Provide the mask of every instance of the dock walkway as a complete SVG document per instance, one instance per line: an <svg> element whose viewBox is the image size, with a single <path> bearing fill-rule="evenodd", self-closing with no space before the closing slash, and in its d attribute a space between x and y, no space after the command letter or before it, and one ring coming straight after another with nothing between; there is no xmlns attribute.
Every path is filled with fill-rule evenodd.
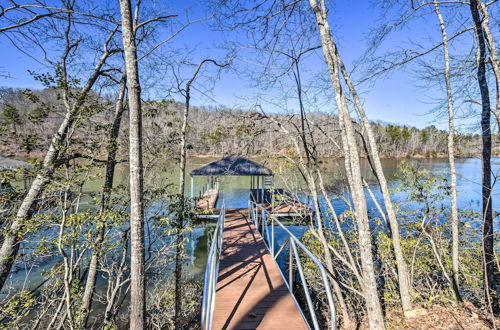
<svg viewBox="0 0 500 330"><path fill-rule="evenodd" d="M248 209L227 209L226 214L215 300L212 329L308 329L302 314L286 285L277 264L267 249L261 236L248 217Z"/></svg>
<svg viewBox="0 0 500 330"><path fill-rule="evenodd" d="M217 189L209 189L204 192L204 193L202 197L198 202L196 206L196 209L201 210L212 210L215 208L219 195L219 190Z"/></svg>

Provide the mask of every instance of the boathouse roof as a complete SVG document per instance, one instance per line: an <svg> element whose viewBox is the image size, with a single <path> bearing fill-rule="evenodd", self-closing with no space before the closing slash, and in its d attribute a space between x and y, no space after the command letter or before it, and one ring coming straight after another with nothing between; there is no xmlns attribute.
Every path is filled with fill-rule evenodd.
<svg viewBox="0 0 500 330"><path fill-rule="evenodd" d="M194 170L189 174L192 176L270 176L274 173L268 168L251 160L242 157L234 156L228 156L215 161Z"/></svg>
<svg viewBox="0 0 500 330"><path fill-rule="evenodd" d="M0 171L12 170L20 167L23 168L28 168L32 166L28 163L24 161L14 159L0 156Z"/></svg>

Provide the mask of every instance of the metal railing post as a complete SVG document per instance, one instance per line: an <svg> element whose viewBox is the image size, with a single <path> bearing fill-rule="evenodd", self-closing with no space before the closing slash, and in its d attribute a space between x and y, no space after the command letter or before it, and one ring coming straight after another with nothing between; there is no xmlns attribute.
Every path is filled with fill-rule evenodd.
<svg viewBox="0 0 500 330"><path fill-rule="evenodd" d="M275 256L274 251L275 234L274 231L274 219L275 218L271 217L271 253L274 259Z"/></svg>
<svg viewBox="0 0 500 330"><path fill-rule="evenodd" d="M293 259L292 242L291 244L292 239L289 234L289 237L289 278L289 289L293 294Z"/></svg>
<svg viewBox="0 0 500 330"><path fill-rule="evenodd" d="M218 272L220 256L222 249L223 236L225 217L225 202L222 200L222 206L210 246L210 250L207 259L207 264L205 273L202 302L201 321L202 329L206 330L210 330L212 325L212 320L215 303L215 295L218 276Z"/></svg>
<svg viewBox="0 0 500 330"><path fill-rule="evenodd" d="M298 252L296 248L295 241L291 240L292 247L297 264L297 268L299 273L306 298L310 313L314 326L315 329L320 329L319 326L316 315L315 311L307 284L299 256Z"/></svg>
<svg viewBox="0 0 500 330"><path fill-rule="evenodd" d="M262 225L264 229L265 235L267 239L267 244L268 250L272 251L272 248L270 248L271 240L269 232L269 230L267 227L267 216L264 208L262 211Z"/></svg>
<svg viewBox="0 0 500 330"><path fill-rule="evenodd" d="M253 203L253 210L254 222L255 226L257 229L258 231L258 220L259 222L258 215L258 210L255 203Z"/></svg>
<svg viewBox="0 0 500 330"><path fill-rule="evenodd" d="M260 217L261 219L260 214L258 209L258 205L256 203L254 204L255 208L255 214L257 222L258 224L260 221Z"/></svg>
<svg viewBox="0 0 500 330"><path fill-rule="evenodd" d="M254 224L258 230L258 221L257 210L254 203L252 204L252 208L253 214Z"/></svg>
<svg viewBox="0 0 500 330"><path fill-rule="evenodd" d="M323 282L325 289L327 297L328 302L330 307L330 315L332 324L332 328L336 328L336 311L334 307L333 295L332 294L331 290L330 285L326 271L323 267L320 267L320 271L322 275Z"/></svg>

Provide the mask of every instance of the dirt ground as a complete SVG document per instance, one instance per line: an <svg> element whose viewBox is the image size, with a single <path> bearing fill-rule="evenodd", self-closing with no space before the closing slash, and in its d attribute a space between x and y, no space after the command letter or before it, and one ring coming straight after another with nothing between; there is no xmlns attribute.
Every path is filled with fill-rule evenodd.
<svg viewBox="0 0 500 330"><path fill-rule="evenodd" d="M409 329L422 330L431 329L435 330L454 329L461 330L492 329L491 321L487 319L484 311L480 311L470 304L466 303L462 307L452 306L435 306L424 309L416 309L412 318L404 319L402 312L388 312L386 316L387 329ZM497 328L500 328L500 319L497 316L496 323ZM366 322L359 329L368 329Z"/></svg>

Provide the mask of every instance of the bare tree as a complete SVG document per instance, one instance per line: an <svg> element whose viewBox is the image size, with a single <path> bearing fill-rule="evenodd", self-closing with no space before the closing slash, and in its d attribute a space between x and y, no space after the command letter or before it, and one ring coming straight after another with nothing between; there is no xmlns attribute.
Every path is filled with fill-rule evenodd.
<svg viewBox="0 0 500 330"><path fill-rule="evenodd" d="M482 21L483 33L485 41L488 47L489 55L489 64L491 65L493 74L495 78L496 94L496 102L495 100L496 107L492 110L495 114L498 125L500 128L500 58L499 58L493 33L491 32L490 23L490 15L488 7L482 0L478 0L477 3L479 11L483 17ZM487 5L490 5L495 2L491 2Z"/></svg>
<svg viewBox="0 0 500 330"><path fill-rule="evenodd" d="M97 278L98 264L100 256L102 252L102 245L104 241L106 226L105 213L109 206L116 164L116 159L118 148L118 140L123 113L125 109L124 100L126 89L126 75L123 73L120 83L118 95L115 104L115 109L112 122L109 132L107 144L107 149L108 153L106 162L106 166L100 204L99 217L100 221L97 224L97 233L95 239L95 246L93 249L87 272L87 279L85 283L85 287L82 299L81 310L83 314L82 321L84 327L87 321L91 306Z"/></svg>
<svg viewBox="0 0 500 330"><path fill-rule="evenodd" d="M130 0L120 0L120 6L122 21L122 32L128 91L129 119L129 143L130 193L131 203L130 216L131 238L131 292L130 315L130 329L145 329L145 271L144 264L145 260L144 243L144 220L143 197L143 175L142 152L142 124L141 95L135 34Z"/></svg>
<svg viewBox="0 0 500 330"><path fill-rule="evenodd" d="M342 140L347 173L354 206L355 217L358 225L358 232L362 270L364 276L362 286L367 308L368 321L371 329L385 329L385 327L380 300L378 295L372 249L372 240L365 196L361 174L358 151L354 130L344 93L340 80L340 76L339 63L336 54L336 47L331 34L328 20L326 2L323 0L319 3L315 0L309 0L310 6L315 15L318 31L319 32L324 56L329 70L330 77L335 94L335 98L339 114L339 119L342 130Z"/></svg>
<svg viewBox="0 0 500 330"><path fill-rule="evenodd" d="M178 76L176 74L177 84L177 90L184 98L184 109L181 128L179 173L178 204L177 218L174 227L176 229L175 276L175 309L174 320L176 329L182 329L183 325L181 316L183 295L182 290L182 266L184 254L183 248L184 240L184 231L187 213L192 211L186 208L185 185L187 150L187 133L189 122L189 118L191 94L191 87L203 66L208 63L212 63L219 67L224 67L229 64L220 64L212 59L205 59L198 63L194 72L183 88Z"/></svg>
<svg viewBox="0 0 500 330"><path fill-rule="evenodd" d="M338 63L339 63L342 75L354 100L356 110L361 120L362 125L368 141L369 148L367 153L373 167L372 168L379 184L382 194L389 224L390 232L397 268L398 281L400 294L401 305L405 314L412 310L411 286L409 282L409 277L407 264L404 258L401 243L401 235L399 225L391 198L386 178L383 169L376 140L373 132L372 125L369 121L359 96L335 45L334 46Z"/></svg>
<svg viewBox="0 0 500 330"><path fill-rule="evenodd" d="M496 281L496 277L498 272L494 254L494 244L492 198L492 184L491 159L492 137L490 118L491 118L491 106L488 83L486 73L486 67L487 53L485 37L483 29L478 0L471 0L470 5L471 15L474 22L477 46L477 77L481 98L482 109L481 116L482 142L482 199L483 227L482 247L483 251L484 283L485 296L489 306L492 316L498 313L499 307L498 290Z"/></svg>
<svg viewBox="0 0 500 330"><path fill-rule="evenodd" d="M434 7L440 26L443 46L444 66L444 75L447 98L448 120L448 158L450 170L450 176L451 180L450 184L451 206L452 249L452 287L456 301L461 301L459 289L459 223L457 205L457 182L455 166L455 135L454 114L453 95L451 86L450 61L447 32L445 22L441 13L439 2L438 0L433 0Z"/></svg>

